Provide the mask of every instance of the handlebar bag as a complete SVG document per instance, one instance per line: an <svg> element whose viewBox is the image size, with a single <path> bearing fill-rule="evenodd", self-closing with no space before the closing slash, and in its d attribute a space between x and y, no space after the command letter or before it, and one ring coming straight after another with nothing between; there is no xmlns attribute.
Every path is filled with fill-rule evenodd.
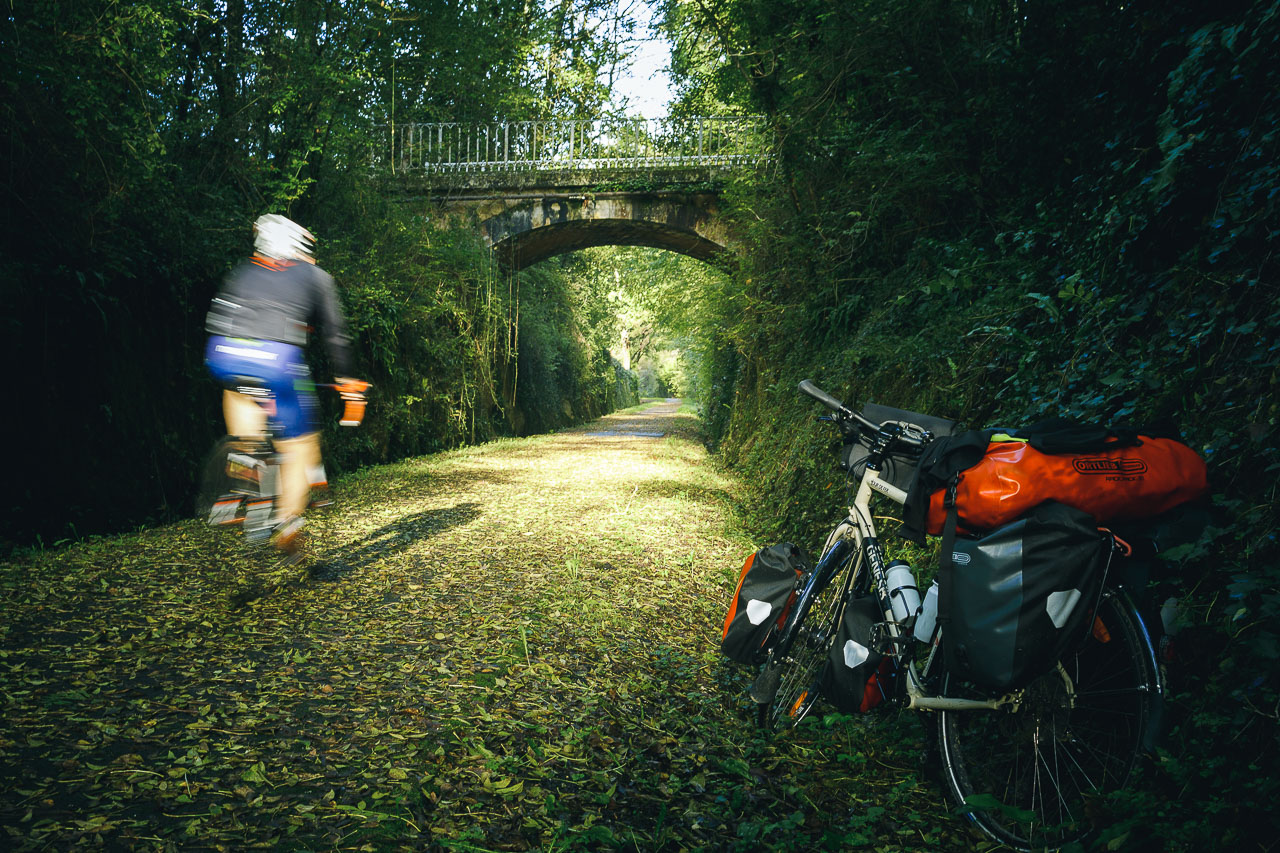
<svg viewBox="0 0 1280 853"><path fill-rule="evenodd" d="M837 710L847 713L864 713L876 707L891 693L895 674L892 657L884 656L874 635L876 623L884 622L885 616L873 596L865 596L848 601L835 640L831 647L821 677L823 695Z"/></svg>
<svg viewBox="0 0 1280 853"><path fill-rule="evenodd" d="M940 563L939 617L945 665L953 675L991 690L1020 688L1046 671L1087 636L1112 550L1112 536L1097 529L1094 518L1067 505L1051 501L1038 506L1023 517L980 537L954 536Z"/></svg>
<svg viewBox="0 0 1280 853"><path fill-rule="evenodd" d="M726 656L737 662L755 665L765 662L771 643L777 636L794 601L797 578L812 567L807 554L799 547L788 542L763 548L748 557L743 566L724 622L721 649Z"/></svg>
<svg viewBox="0 0 1280 853"><path fill-rule="evenodd" d="M936 437L951 435L957 425L954 421L872 403L868 403L861 409L862 416L876 423L895 421L913 424L929 431ZM916 461L892 455L887 461L884 470L880 472L880 478L905 491L909 488L915 476ZM863 438L844 444L841 451L841 467L855 474L865 462L871 449Z"/></svg>
<svg viewBox="0 0 1280 853"><path fill-rule="evenodd" d="M1048 499L1067 504L1103 523L1154 516L1204 496L1208 490L1206 463L1190 447L1171 438L1070 426L1054 421L1048 430L1029 429L1020 432L989 430L963 432L935 443L927 449L908 494L902 534L921 542L924 533L941 534L947 515L947 497L952 490L961 530L988 531L1014 520Z"/></svg>

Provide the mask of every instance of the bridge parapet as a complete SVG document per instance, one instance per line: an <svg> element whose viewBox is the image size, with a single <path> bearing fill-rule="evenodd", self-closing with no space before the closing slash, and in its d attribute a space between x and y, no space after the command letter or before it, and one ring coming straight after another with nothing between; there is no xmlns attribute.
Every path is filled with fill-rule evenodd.
<svg viewBox="0 0 1280 853"><path fill-rule="evenodd" d="M753 166L770 158L768 127L761 117L695 117L654 120L638 118L467 123L406 124L386 127L388 141L381 151L374 151L374 165L401 174L440 175L467 175L565 172L590 173L661 169L674 170Z"/></svg>

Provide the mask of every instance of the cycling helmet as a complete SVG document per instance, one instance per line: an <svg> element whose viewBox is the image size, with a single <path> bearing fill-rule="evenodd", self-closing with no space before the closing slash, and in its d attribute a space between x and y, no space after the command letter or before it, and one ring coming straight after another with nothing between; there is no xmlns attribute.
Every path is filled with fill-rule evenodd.
<svg viewBox="0 0 1280 853"><path fill-rule="evenodd" d="M287 260L311 260L312 244L315 238L311 233L286 217L276 214L266 214L259 217L254 223L255 239L255 249L261 256Z"/></svg>

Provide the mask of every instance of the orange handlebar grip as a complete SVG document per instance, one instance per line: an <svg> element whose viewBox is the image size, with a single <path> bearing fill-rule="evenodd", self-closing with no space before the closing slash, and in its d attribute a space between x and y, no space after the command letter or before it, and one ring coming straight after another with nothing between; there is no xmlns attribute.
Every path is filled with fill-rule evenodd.
<svg viewBox="0 0 1280 853"><path fill-rule="evenodd" d="M360 425L363 419L367 403L364 398L344 399L344 409L342 417L340 421L340 425L345 426L356 426Z"/></svg>

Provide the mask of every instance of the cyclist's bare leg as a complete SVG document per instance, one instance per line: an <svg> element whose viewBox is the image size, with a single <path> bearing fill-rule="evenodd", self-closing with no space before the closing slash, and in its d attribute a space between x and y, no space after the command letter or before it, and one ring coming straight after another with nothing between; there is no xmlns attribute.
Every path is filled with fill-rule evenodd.
<svg viewBox="0 0 1280 853"><path fill-rule="evenodd" d="M264 438L266 434L267 414L259 403L249 396L230 390L224 390L223 399L223 411L228 434L232 436Z"/></svg>
<svg viewBox="0 0 1280 853"><path fill-rule="evenodd" d="M281 491L279 502L279 520L275 542L277 547L291 555L297 554L302 523L302 515L308 504L310 493L310 471L321 464L319 433L309 433L292 439L277 439L274 444L281 457L280 469Z"/></svg>

